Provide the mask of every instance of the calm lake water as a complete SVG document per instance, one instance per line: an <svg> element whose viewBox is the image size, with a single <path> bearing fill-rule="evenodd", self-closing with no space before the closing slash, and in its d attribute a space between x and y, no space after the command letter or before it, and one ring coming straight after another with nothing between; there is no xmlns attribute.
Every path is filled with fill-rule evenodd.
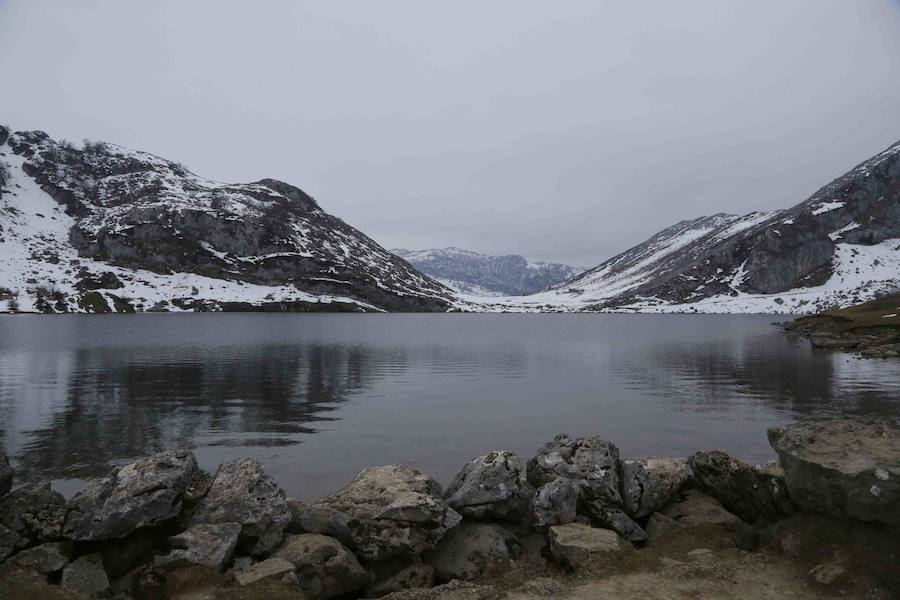
<svg viewBox="0 0 900 600"><path fill-rule="evenodd" d="M493 449L512 449L526 458L557 433L599 434L617 443L624 455L686 455L700 449L722 448L752 463L771 459L765 428L805 415L900 414L900 361L860 360L845 354L812 350L805 342L788 339L764 316L601 315L378 315L144 314L115 316L0 316L0 444L32 478L51 478L65 494L77 489L84 478L103 475L114 465L165 448L192 447L203 467L212 470L223 460L246 456L261 459L289 494L310 501L338 488L364 467L400 462L421 469L446 484L466 460Z"/></svg>

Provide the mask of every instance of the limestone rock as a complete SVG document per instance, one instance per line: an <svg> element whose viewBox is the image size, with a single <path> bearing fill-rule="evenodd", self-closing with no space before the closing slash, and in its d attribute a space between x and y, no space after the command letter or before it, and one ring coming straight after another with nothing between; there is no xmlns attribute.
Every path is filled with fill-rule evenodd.
<svg viewBox="0 0 900 600"><path fill-rule="evenodd" d="M239 459L222 464L217 471L208 492L200 502L191 518L191 524L239 523L242 528L239 544L249 553L255 555L265 555L272 551L282 540L284 530L291 521L291 514L283 491L267 473L258 461L250 459Z"/></svg>
<svg viewBox="0 0 900 600"><path fill-rule="evenodd" d="M761 474L751 466L720 451L697 452L688 459L697 487L720 501L726 508L746 521L751 523L761 520L774 521L792 512L791 504L786 505L773 496L772 477Z"/></svg>
<svg viewBox="0 0 900 600"><path fill-rule="evenodd" d="M447 530L458 524L462 517L444 502L439 484L426 475L407 467L392 465L364 470L348 486L310 506L303 516L302 525L306 531L330 535L337 538L361 558L371 561L378 561L397 556L418 554L434 547Z"/></svg>
<svg viewBox="0 0 900 600"><path fill-rule="evenodd" d="M67 511L65 499L61 494L52 490L49 481L22 485L0 498L0 523L23 539L18 542L21 543L26 539L34 542L53 541L62 538Z"/></svg>
<svg viewBox="0 0 900 600"><path fill-rule="evenodd" d="M521 520L525 515L529 500L534 491L525 478L525 470L521 460L512 452L498 450L472 460L464 466L447 489L445 496L450 507L465 517L477 519L504 519Z"/></svg>
<svg viewBox="0 0 900 600"><path fill-rule="evenodd" d="M272 578L280 578L286 575L294 573L295 566L283 558L277 557L273 557L254 564L248 568L237 573L235 579L238 585L243 586L247 586L262 580Z"/></svg>
<svg viewBox="0 0 900 600"><path fill-rule="evenodd" d="M610 530L597 528L575 523L550 527L549 532L550 551L556 559L572 568L577 568L591 558L608 554L621 552L623 547L618 535Z"/></svg>
<svg viewBox="0 0 900 600"><path fill-rule="evenodd" d="M433 566L423 563L416 559L411 561L399 559L391 559L378 563L371 563L367 565L372 577L372 581L366 589L364 594L369 598L377 598L394 592L432 587L434 583L435 571Z"/></svg>
<svg viewBox="0 0 900 600"><path fill-rule="evenodd" d="M785 482L791 498L801 509L867 521L873 521L895 526L900 525L900 427L895 421L867 419L837 419L822 421L808 421L791 424L783 428L769 430L769 441L778 454L785 473Z"/></svg>
<svg viewBox="0 0 900 600"><path fill-rule="evenodd" d="M51 542L21 551L10 559L9 563L25 567L29 567L44 575L48 575L62 570L68 563L72 552L71 543L61 542Z"/></svg>
<svg viewBox="0 0 900 600"><path fill-rule="evenodd" d="M558 478L541 487L533 497L530 509L531 519L533 526L538 527L566 524L576 521L578 503L580 492L580 486L574 480Z"/></svg>
<svg viewBox="0 0 900 600"><path fill-rule="evenodd" d="M231 559L237 544L241 531L241 525L234 523L223 523L219 524L194 524L187 530L169 539L169 543L173 549L168 555L156 557L154 561L156 567L173 567L194 564L211 568L220 571L224 569Z"/></svg>
<svg viewBox="0 0 900 600"><path fill-rule="evenodd" d="M662 508L681 488L691 478L692 472L685 458L642 458L622 460L622 486L624 510L634 518L644 517Z"/></svg>
<svg viewBox="0 0 900 600"><path fill-rule="evenodd" d="M622 503L618 473L619 467L619 451L615 445L597 436L573 439L566 435L558 435L554 440L538 451L537 455L529 461L527 472L528 481L536 488L543 486L559 477L578 481L582 488L582 495L591 500L601 499L619 507Z"/></svg>
<svg viewBox="0 0 900 600"><path fill-rule="evenodd" d="M369 574L359 563L356 557L336 539L323 534L308 534L288 535L282 545L272 556L282 558L294 565L300 586L312 600L322 600L356 591L364 587L369 581Z"/></svg>
<svg viewBox="0 0 900 600"><path fill-rule="evenodd" d="M521 545L516 535L499 525L484 523L464 523L448 532L436 547L423 555L423 560L434 567L436 579L441 583L455 579L472 580L480 576L490 561L516 559L521 554Z"/></svg>
<svg viewBox="0 0 900 600"><path fill-rule="evenodd" d="M102 557L97 553L80 557L68 565L63 571L61 584L63 588L77 594L86 599L92 599L106 596L109 592L110 587L108 578L103 566Z"/></svg>
<svg viewBox="0 0 900 600"><path fill-rule="evenodd" d="M626 540L633 542L642 542L647 539L647 535L643 528L617 506L613 506L602 500L594 500L592 501L582 502L579 512L585 514L595 526L613 530Z"/></svg>
<svg viewBox="0 0 900 600"><path fill-rule="evenodd" d="M7 457L5 453L0 452L0 496L2 496L9 492L12 488L14 477L14 470L10 465Z"/></svg>
<svg viewBox="0 0 900 600"><path fill-rule="evenodd" d="M92 481L68 502L70 511L66 524L66 534L75 540L94 541L121 538L138 529L157 525L175 518L181 513L183 495L192 482L197 471L197 462L192 452L180 450L162 452L116 469L104 478Z"/></svg>

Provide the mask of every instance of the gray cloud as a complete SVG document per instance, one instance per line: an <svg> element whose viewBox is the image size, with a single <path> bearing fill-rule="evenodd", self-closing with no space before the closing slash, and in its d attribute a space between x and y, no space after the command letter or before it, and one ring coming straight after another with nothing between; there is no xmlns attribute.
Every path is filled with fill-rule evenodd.
<svg viewBox="0 0 900 600"><path fill-rule="evenodd" d="M783 207L800 201L834 176L900 138L900 1L786 0L777 2L671 1L620 3L573 0L565 3L513 0L426 3L415 1L300 2L0 0L0 118L19 128L43 128L58 137L106 139L182 161L199 174L232 182L275 176L305 188L327 208L387 246L426 247L455 245L492 253L518 252L531 258L592 265L680 219L721 211L736 212Z"/></svg>

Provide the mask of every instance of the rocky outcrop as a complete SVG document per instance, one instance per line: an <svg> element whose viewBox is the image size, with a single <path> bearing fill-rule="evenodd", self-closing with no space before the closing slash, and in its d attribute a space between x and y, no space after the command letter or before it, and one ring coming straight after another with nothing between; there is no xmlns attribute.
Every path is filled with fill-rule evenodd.
<svg viewBox="0 0 900 600"><path fill-rule="evenodd" d="M273 556L282 558L294 565L300 586L311 600L322 600L346 594L363 588L369 581L369 574L359 563L355 555L345 548L337 539L318 534L289 535Z"/></svg>
<svg viewBox="0 0 900 600"><path fill-rule="evenodd" d="M266 472L259 461L249 459L240 459L224 463L219 467L205 496L199 503L190 519L192 524L238 523L241 527L240 543L251 555L264 555L272 551L283 539L284 530L291 521L291 514L284 492Z"/></svg>
<svg viewBox="0 0 900 600"><path fill-rule="evenodd" d="M894 421L882 420L840 419L797 423L769 430L769 440L778 455L784 470L784 477L790 497L803 510L827 513L835 516L882 523L893 526L900 526L900 427Z"/></svg>
<svg viewBox="0 0 900 600"><path fill-rule="evenodd" d="M302 524L306 531L330 535L337 538L365 560L378 561L398 556L419 554L434 547L447 531L458 524L462 518L443 501L441 488L432 478L408 467L392 465L364 470L348 486L310 506L303 517Z"/></svg>
<svg viewBox="0 0 900 600"><path fill-rule="evenodd" d="M480 519L484 518L521 520L525 515L533 490L525 479L524 466L518 456L511 452L503 451L496 451L472 460L459 472L446 490L445 497L448 505L465 517Z"/></svg>
<svg viewBox="0 0 900 600"><path fill-rule="evenodd" d="M579 484L583 498L587 500L602 500L616 506L622 505L618 471L619 451L614 444L597 436L573 439L566 435L559 435L554 440L538 451L537 455L528 462L527 480L537 488L547 484L559 477L572 480Z"/></svg>
<svg viewBox="0 0 900 600"><path fill-rule="evenodd" d="M436 578L440 583L455 579L472 580L480 576L490 562L515 559L521 554L521 543L514 533L497 524L477 523L466 523L449 531L434 549L424 553L424 561L434 567Z"/></svg>
<svg viewBox="0 0 900 600"><path fill-rule="evenodd" d="M156 525L175 518L181 513L183 495L196 476L197 464L194 455L187 451L166 451L124 466L115 470L106 477L92 482L68 502L69 513L66 523L66 535L72 539L87 541L107 540L124 537L138 529Z"/></svg>
<svg viewBox="0 0 900 600"><path fill-rule="evenodd" d="M576 523L554 526L549 529L549 535L550 551L556 559L572 568L577 568L589 560L600 558L605 555L621 553L624 547L616 533L607 529L599 529Z"/></svg>

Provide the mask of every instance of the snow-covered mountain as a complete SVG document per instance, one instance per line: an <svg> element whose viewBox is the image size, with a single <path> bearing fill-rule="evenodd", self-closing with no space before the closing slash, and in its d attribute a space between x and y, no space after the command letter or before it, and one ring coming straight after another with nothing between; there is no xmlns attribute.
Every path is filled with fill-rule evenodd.
<svg viewBox="0 0 900 600"><path fill-rule="evenodd" d="M150 154L103 143L87 143L81 148L54 140L41 131L12 132L0 126L0 310L55 312L129 312L133 310L254 310L443 311L451 306L453 292L422 274L354 228L322 210L315 200L296 187L269 178L250 184L225 184L198 177L181 165Z"/></svg>
<svg viewBox="0 0 900 600"><path fill-rule="evenodd" d="M531 262L518 255L491 256L453 247L441 249L421 250L393 249L394 253L402 257L424 273L439 280L459 292L479 296L518 295L531 294L572 278L582 270L564 264L540 262Z"/></svg>
<svg viewBox="0 0 900 600"><path fill-rule="evenodd" d="M685 221L663 230L645 242L552 289L517 301L520 307L534 309L632 310L646 312L731 312L804 313L861 302L900 287L900 141L817 191L813 196L790 209L768 213L757 212L742 216L722 214Z"/></svg>

